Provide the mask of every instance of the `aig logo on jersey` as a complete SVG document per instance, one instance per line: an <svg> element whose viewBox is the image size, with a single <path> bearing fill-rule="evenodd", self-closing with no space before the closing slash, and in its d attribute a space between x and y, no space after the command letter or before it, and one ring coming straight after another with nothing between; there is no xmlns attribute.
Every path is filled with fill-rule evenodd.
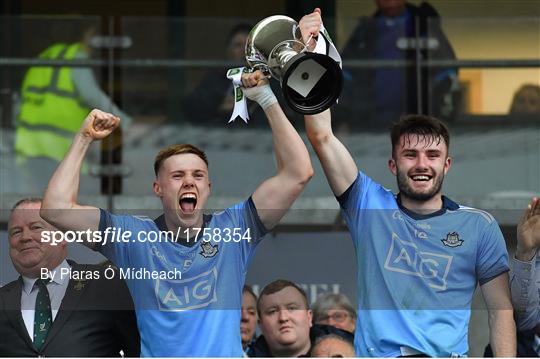
<svg viewBox="0 0 540 359"><path fill-rule="evenodd" d="M181 311L206 307L212 303L217 301L216 285L217 275L217 271L215 267L208 271L192 278L179 280L156 280L156 286L155 291L157 298L159 310L164 311Z"/></svg>
<svg viewBox="0 0 540 359"><path fill-rule="evenodd" d="M448 233L446 239L441 239L442 243L446 246L451 247L456 247L461 246L464 241L459 238L459 234L456 232L451 232L453 233Z"/></svg>
<svg viewBox="0 0 540 359"><path fill-rule="evenodd" d="M447 285L447 278L452 262L452 256L424 251L421 251L415 243L401 239L397 234L392 233L392 241L385 263L385 269L395 272L418 277L423 278L430 287L441 290L445 290Z"/></svg>

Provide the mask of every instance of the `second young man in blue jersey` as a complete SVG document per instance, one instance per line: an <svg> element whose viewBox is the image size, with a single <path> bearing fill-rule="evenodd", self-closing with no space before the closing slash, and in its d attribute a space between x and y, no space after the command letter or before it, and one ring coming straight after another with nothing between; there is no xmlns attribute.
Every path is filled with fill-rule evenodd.
<svg viewBox="0 0 540 359"><path fill-rule="evenodd" d="M468 353L468 327L472 297L479 282L489 312L490 340L496 356L516 356L515 330L508 284L508 257L503 236L494 218L486 212L461 206L442 195L443 178L453 164L449 154L449 135L446 126L438 120L427 116L413 115L400 120L392 130L392 153L388 163L389 170L397 179L399 193L395 195L358 170L352 156L332 132L330 110L305 118L308 137L320 161L331 188L338 200L355 246L358 266L358 323L355 334L356 355L381 357L402 356L462 356ZM320 9L316 10L299 21L304 42L318 35L321 22Z"/></svg>

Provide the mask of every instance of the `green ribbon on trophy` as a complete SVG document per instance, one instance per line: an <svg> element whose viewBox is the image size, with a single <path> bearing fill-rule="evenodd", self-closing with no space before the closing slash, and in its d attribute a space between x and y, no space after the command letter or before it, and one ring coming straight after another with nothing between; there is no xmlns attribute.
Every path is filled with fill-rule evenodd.
<svg viewBox="0 0 540 359"><path fill-rule="evenodd" d="M239 68L235 68L227 70L227 78L231 80L233 84L234 90L234 99L235 103L232 116L228 122L229 123L233 122L239 116L243 121L247 123L249 119L249 115L245 96L241 88L241 78L244 68L243 66Z"/></svg>

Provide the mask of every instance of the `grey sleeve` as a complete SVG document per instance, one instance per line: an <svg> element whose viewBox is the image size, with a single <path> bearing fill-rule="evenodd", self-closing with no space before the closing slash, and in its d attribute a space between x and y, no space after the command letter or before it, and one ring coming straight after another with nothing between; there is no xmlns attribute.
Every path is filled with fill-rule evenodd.
<svg viewBox="0 0 540 359"><path fill-rule="evenodd" d="M122 124L125 128L132 123L132 118L117 107L107 95L103 92L99 86L91 69L86 67L74 67L72 70L72 79L75 87L81 98L88 107L100 109L104 111L110 112L121 118ZM88 57L83 53L80 52L74 57L78 59L85 59Z"/></svg>
<svg viewBox="0 0 540 359"><path fill-rule="evenodd" d="M540 268L540 258L537 254L530 262L523 262L518 260L514 257L512 261L510 280L510 286L512 302L515 312L516 323L518 330L526 330L533 329L536 325L540 323L539 298Z"/></svg>

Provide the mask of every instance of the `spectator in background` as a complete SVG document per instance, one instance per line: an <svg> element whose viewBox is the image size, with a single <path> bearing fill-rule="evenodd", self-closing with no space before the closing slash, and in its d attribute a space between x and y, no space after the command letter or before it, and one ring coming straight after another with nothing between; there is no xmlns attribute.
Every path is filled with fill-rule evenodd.
<svg viewBox="0 0 540 359"><path fill-rule="evenodd" d="M234 107L233 84L226 76L227 70L235 66L230 66L210 69L198 85L183 101L183 109L188 121L196 125L212 126L216 124L223 126L231 116ZM252 26L245 24L239 24L233 27L229 34L227 42L226 59L235 63L239 66L245 66L245 46L247 38ZM258 108L254 102L248 100L248 109L251 116ZM264 125L267 121L251 121L252 124L259 125Z"/></svg>
<svg viewBox="0 0 540 359"><path fill-rule="evenodd" d="M241 319L240 326L242 345L244 352L247 353L249 349L249 347L253 341L255 333L257 321L257 296L249 285L244 285L243 289L242 296Z"/></svg>
<svg viewBox="0 0 540 359"><path fill-rule="evenodd" d="M130 117L119 109L112 101L100 88L90 67L53 67L35 66L28 69L24 77L21 90L22 100L16 129L15 148L18 164L23 164L30 158L50 159L54 161L54 167L64 156L71 144L72 137L79 129L82 121L92 108L104 108L122 118L124 126L128 126L132 121ZM97 31L94 26L82 25L80 30L70 30L80 38L74 43L55 43L41 52L38 57L42 60L84 60L90 58L92 52L91 41Z"/></svg>
<svg viewBox="0 0 540 359"><path fill-rule="evenodd" d="M540 114L540 86L533 84L524 84L514 94L510 110L510 114Z"/></svg>
<svg viewBox="0 0 540 359"><path fill-rule="evenodd" d="M539 302L540 274L540 257L538 253L540 246L540 198L533 198L523 214L517 228L517 248L512 263L510 282L510 286L518 333L518 354L526 356L540 355L540 306Z"/></svg>
<svg viewBox="0 0 540 359"><path fill-rule="evenodd" d="M41 356L66 357L119 357L121 351L128 357L139 356L140 348L140 340L132 300L125 282L116 275L111 279L104 278L105 265L81 265L67 259L67 241L55 245L42 241L42 232L57 230L42 219L39 214L42 199L30 198L19 201L14 207L10 215L8 224L9 253L15 269L21 275L18 279L0 288L0 356L21 357ZM43 267L56 274L48 281L40 274ZM92 273L92 279L88 278L86 273ZM62 275L62 270L71 273Z"/></svg>
<svg viewBox="0 0 540 359"><path fill-rule="evenodd" d="M307 297L304 291L294 283L287 280L280 279L268 284L261 292L257 304L257 309L259 317L259 324L262 334L256 341L248 353L249 357L290 357L309 356L312 344L320 337L329 334L333 334L344 337L352 342L353 338L351 334L328 325L312 325L312 313L308 305Z"/></svg>
<svg viewBox="0 0 540 359"><path fill-rule="evenodd" d="M343 294L325 293L319 297L315 303L312 306L314 322L316 324L327 324L354 334L357 316L355 310L347 297Z"/></svg>
<svg viewBox="0 0 540 359"><path fill-rule="evenodd" d="M419 113L428 114L445 119L451 118L456 110L458 83L456 68L442 67L421 68L421 83L419 84L415 66L407 67L379 67L374 69L358 68L346 68L344 90L337 110L338 126L344 121L350 126L364 125L386 127L402 115L410 113ZM360 19L342 52L343 60L386 60L417 61L416 43L415 38L418 29L420 39L427 40L420 42L420 54L422 59L455 59L454 51L441 28L437 11L425 1L418 6L410 4L403 0L375 0L377 10L372 19ZM362 123L350 123L352 119L358 119L358 113L363 113ZM420 86L420 94L416 89Z"/></svg>
<svg viewBox="0 0 540 359"><path fill-rule="evenodd" d="M353 343L349 340L337 335L333 334L329 334L321 337L317 339L314 345L312 350L311 357L327 357L331 358L342 357L356 357Z"/></svg>
<svg viewBox="0 0 540 359"><path fill-rule="evenodd" d="M22 81L20 107L15 126L14 150L15 154L14 158L7 158L6 164L10 175L3 178L4 186L8 191L16 193L41 193L54 170L69 148L72 138L79 128L87 113L94 107L107 109L122 119L126 129L133 120L119 109L100 88L91 67L32 66L26 72ZM64 40L53 44L39 54L39 60L85 60L91 58L93 37L96 33L95 26L78 21L77 24L68 26L64 22L51 28L51 38ZM85 194L99 192L99 181L88 175L89 163L99 163L99 147L90 148L88 159L83 163L80 191Z"/></svg>
<svg viewBox="0 0 540 359"><path fill-rule="evenodd" d="M277 280L264 287L258 299L257 308L262 335L257 339L248 355L259 357L295 357L308 355L311 347L309 332L312 325L312 313L309 308L307 298L304 291L298 285L286 280Z"/></svg>

